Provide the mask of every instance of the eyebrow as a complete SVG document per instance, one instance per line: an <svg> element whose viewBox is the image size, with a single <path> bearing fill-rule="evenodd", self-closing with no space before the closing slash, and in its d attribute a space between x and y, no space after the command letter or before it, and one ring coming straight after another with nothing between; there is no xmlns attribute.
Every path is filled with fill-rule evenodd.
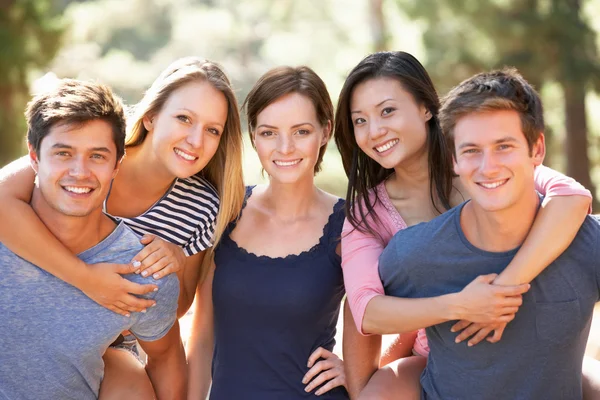
<svg viewBox="0 0 600 400"><path fill-rule="evenodd" d="M509 142L517 142L516 138L508 136L507 137L501 138L493 142L495 143L492 144L497 144ZM458 146L458 150L466 147L475 147L479 146L475 143L469 142L465 142L467 143L463 143Z"/></svg>
<svg viewBox="0 0 600 400"><path fill-rule="evenodd" d="M70 145L62 143L58 142L60 143L56 143L50 148L55 149L74 149L74 147ZM90 149L88 149L88 151L95 152L100 152L111 153L110 149L106 147L93 147Z"/></svg>
<svg viewBox="0 0 600 400"><path fill-rule="evenodd" d="M375 107L379 107L380 106L386 102L391 100L395 100L392 98L387 98L385 99L379 103L375 105ZM357 110L354 111L351 111L351 114L360 113L363 111Z"/></svg>
<svg viewBox="0 0 600 400"><path fill-rule="evenodd" d="M293 128L297 128L301 126L308 125L314 128L314 126L312 123L308 122L304 122L302 123L296 124L290 127ZM258 126L257 126L256 130L257 129L262 127L272 129L277 129L277 127L275 126L270 125L266 124L262 124Z"/></svg>
<svg viewBox="0 0 600 400"><path fill-rule="evenodd" d="M190 113L195 117L198 117L198 115L192 110L185 107L182 107L178 110L184 110ZM209 122L209 124L215 125L220 127L223 128L225 127L221 124L217 122Z"/></svg>

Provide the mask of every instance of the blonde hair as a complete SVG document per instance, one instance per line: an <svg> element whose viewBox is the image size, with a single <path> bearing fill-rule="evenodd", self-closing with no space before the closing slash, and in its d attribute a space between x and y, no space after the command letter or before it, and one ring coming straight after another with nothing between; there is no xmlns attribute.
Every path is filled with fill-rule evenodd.
<svg viewBox="0 0 600 400"><path fill-rule="evenodd" d="M202 59L194 57L187 57L175 61L163 71L146 92L143 98L134 108L129 121L125 147L133 147L143 143L148 133L143 123L143 117L156 115L174 91L193 81L207 81L216 89L223 93L227 100L228 106L227 118L217 151L205 167L195 175L206 178L217 190L220 200L219 210L216 221L214 244L209 257L205 257L205 266L207 260L212 261L213 249L219 242L228 224L238 216L243 203L245 192L242 173L242 151L243 147L240 118L237 101L229 80L218 64Z"/></svg>

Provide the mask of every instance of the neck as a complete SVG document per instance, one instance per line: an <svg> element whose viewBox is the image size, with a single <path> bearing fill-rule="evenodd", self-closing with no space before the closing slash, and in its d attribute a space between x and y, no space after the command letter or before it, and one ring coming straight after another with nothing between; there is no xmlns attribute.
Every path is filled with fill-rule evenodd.
<svg viewBox="0 0 600 400"><path fill-rule="evenodd" d="M281 183L271 180L263 193L265 204L273 213L275 217L281 220L293 220L309 214L319 194L319 190L314 184L312 176L311 179L307 179L303 181L294 183Z"/></svg>
<svg viewBox="0 0 600 400"><path fill-rule="evenodd" d="M160 161L156 159L155 153L151 147L151 141L149 137L141 145L128 148L126 157L115 180L119 179L126 180L129 186L134 186L136 193L140 193L141 196L147 195L151 196L164 194L172 184L176 177L163 167Z"/></svg>
<svg viewBox="0 0 600 400"><path fill-rule="evenodd" d="M532 190L523 195L519 203L507 209L495 212L489 212L482 209L473 201L469 201L463 208L460 220L463 231L467 239L475 246L483 250L493 252L503 252L515 249L523 243L529 232L536 216L539 205L539 198L536 191Z"/></svg>
<svg viewBox="0 0 600 400"><path fill-rule="evenodd" d="M33 191L31 204L33 209L52 234L66 247L74 254L78 254L94 246L103 240L113 231L115 226L114 222L103 213L100 207L88 215L83 217L75 217L66 215L51 207L45 200L37 187Z"/></svg>
<svg viewBox="0 0 600 400"><path fill-rule="evenodd" d="M427 152L423 152L407 160L394 168L394 175L389 181L395 192L408 192L429 193L430 179L428 160L428 156Z"/></svg>

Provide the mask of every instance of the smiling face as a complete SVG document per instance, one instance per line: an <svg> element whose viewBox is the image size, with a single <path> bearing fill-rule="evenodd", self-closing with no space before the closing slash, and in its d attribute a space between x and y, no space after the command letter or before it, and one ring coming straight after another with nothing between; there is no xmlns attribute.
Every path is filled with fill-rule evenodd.
<svg viewBox="0 0 600 400"><path fill-rule="evenodd" d="M314 105L308 97L297 93L291 93L281 97L269 105L258 114L256 128L253 134L253 139L261 164L272 180L282 183L294 183L304 179L313 179L315 166L319 155L320 148L326 144L331 128L331 123L324 127L318 121Z"/></svg>
<svg viewBox="0 0 600 400"><path fill-rule="evenodd" d="M111 126L103 120L93 120L80 124L58 124L51 127L49 133L43 138L38 154L30 144L30 155L33 167L37 173L38 186L43 200L51 209L66 216L79 217L85 217L95 212L101 212L101 208L109 189L111 181L117 173L117 151Z"/></svg>
<svg viewBox="0 0 600 400"><path fill-rule="evenodd" d="M184 178L190 177L203 169L216 153L226 124L228 105L225 95L205 81L189 83L174 91L169 97L157 115L144 117L144 125L149 132L153 151L157 159L169 173L175 177Z"/></svg>
<svg viewBox="0 0 600 400"><path fill-rule="evenodd" d="M386 77L367 80L355 86L350 103L351 115L356 142L362 151L385 168L395 168L408 161L426 154L427 130L426 123L432 116L425 107L416 103L412 95L404 89L398 80Z"/></svg>
<svg viewBox="0 0 600 400"><path fill-rule="evenodd" d="M534 168L542 163L545 151L543 134L535 143L530 151L527 141L522 131L521 119L516 111L508 110L500 110L468 114L458 119L454 128L455 154L454 168L475 205L489 212L501 211L518 207L529 198L534 190Z"/></svg>

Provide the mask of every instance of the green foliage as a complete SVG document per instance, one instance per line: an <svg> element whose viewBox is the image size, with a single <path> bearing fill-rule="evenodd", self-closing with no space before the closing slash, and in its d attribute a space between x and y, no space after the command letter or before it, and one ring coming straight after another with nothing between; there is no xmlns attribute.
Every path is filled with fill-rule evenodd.
<svg viewBox="0 0 600 400"><path fill-rule="evenodd" d="M0 166L17 156L21 152L25 127L23 116L23 110L29 96L28 87L28 71L48 65L60 46L60 40L63 27L61 20L50 7L50 2L46 0L14 0L2 3L0 7L0 71L0 124L2 131L0 138Z"/></svg>

